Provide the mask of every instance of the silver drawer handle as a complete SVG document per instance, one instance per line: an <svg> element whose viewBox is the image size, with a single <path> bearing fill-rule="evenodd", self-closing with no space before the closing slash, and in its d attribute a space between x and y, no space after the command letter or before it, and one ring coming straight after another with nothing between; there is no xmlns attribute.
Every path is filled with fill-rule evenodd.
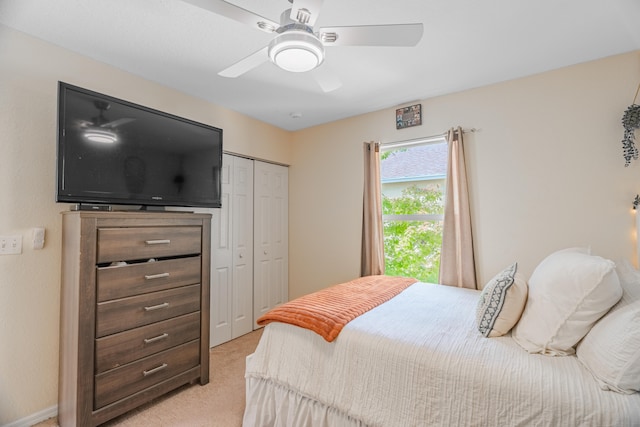
<svg viewBox="0 0 640 427"><path fill-rule="evenodd" d="M144 341L145 344L149 344L160 340L168 338L168 333L164 333L155 337L149 338L145 338Z"/></svg>
<svg viewBox="0 0 640 427"><path fill-rule="evenodd" d="M171 243L171 239L160 239L158 240L147 240L146 239L145 244L150 245L169 244Z"/></svg>
<svg viewBox="0 0 640 427"><path fill-rule="evenodd" d="M169 303L168 302L164 302L164 303L152 306L145 306L144 309L146 311L151 311L155 310L169 307Z"/></svg>
<svg viewBox="0 0 640 427"><path fill-rule="evenodd" d="M168 367L167 363L163 363L162 365L156 367L149 370L144 370L143 372L143 376L147 376L156 373Z"/></svg>
<svg viewBox="0 0 640 427"><path fill-rule="evenodd" d="M170 273L166 272L164 273L162 273L150 275L146 275L143 277L147 280L150 280L155 279L169 277L170 275Z"/></svg>

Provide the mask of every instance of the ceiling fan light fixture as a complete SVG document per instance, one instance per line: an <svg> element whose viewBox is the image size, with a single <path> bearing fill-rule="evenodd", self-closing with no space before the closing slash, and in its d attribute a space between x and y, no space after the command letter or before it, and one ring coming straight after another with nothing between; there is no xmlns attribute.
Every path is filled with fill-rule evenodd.
<svg viewBox="0 0 640 427"><path fill-rule="evenodd" d="M304 72L309 71L319 66L324 61L324 48L320 40L312 34L308 32L299 30L290 30L278 34L271 42L268 48L268 52L270 60L279 67L287 71L294 72Z"/></svg>
<svg viewBox="0 0 640 427"><path fill-rule="evenodd" d="M112 131L101 129L89 129L84 132L84 137L90 141L94 142L111 144L117 142L118 139L116 134Z"/></svg>

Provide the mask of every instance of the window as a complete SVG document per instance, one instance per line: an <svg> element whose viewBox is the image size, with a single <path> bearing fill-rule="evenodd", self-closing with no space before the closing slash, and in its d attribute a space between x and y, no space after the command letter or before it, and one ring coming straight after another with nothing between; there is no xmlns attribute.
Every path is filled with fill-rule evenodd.
<svg viewBox="0 0 640 427"><path fill-rule="evenodd" d="M448 151L446 140L442 137L383 145L381 151L381 181L385 262L385 274L412 277L425 282L438 283L444 212L444 197Z"/></svg>

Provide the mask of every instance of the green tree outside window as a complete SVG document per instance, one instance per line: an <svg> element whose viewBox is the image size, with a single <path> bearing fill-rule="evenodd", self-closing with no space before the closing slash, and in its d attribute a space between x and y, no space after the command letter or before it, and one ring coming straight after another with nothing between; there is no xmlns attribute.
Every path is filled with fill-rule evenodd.
<svg viewBox="0 0 640 427"><path fill-rule="evenodd" d="M442 245L442 220L411 221L403 220L384 220L385 274L412 277L425 282L437 283L439 274L441 243ZM444 202L443 193L439 186L420 187L413 185L403 189L401 196L392 198L382 195L383 215L444 215Z"/></svg>

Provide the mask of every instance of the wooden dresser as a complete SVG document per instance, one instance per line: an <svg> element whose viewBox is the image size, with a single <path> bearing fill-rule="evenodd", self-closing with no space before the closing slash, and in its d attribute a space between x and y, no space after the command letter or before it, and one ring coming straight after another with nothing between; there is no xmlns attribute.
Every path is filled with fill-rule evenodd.
<svg viewBox="0 0 640 427"><path fill-rule="evenodd" d="M96 426L182 385L198 381L202 386L209 382L209 337L210 215L175 212L63 212L62 270L59 390L59 426Z"/></svg>

